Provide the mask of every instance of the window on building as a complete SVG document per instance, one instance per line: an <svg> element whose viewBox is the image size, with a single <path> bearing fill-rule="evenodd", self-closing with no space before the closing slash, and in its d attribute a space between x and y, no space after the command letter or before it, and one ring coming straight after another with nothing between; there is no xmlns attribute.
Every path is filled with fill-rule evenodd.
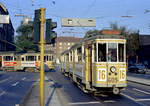
<svg viewBox="0 0 150 106"><path fill-rule="evenodd" d="M62 45L61 41L59 44L60 45Z"/></svg>

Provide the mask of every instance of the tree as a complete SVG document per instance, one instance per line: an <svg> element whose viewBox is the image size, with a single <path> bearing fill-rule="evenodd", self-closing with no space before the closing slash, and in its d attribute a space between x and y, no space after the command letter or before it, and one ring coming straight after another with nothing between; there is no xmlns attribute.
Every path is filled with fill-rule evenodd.
<svg viewBox="0 0 150 106"><path fill-rule="evenodd" d="M129 56L133 56L137 55L137 51L138 51L140 43L139 38L139 31L127 30L128 29L124 26L120 26L120 28L117 23L111 23L110 25L113 30L118 30L122 33L120 34L123 35L127 40L127 53Z"/></svg>
<svg viewBox="0 0 150 106"><path fill-rule="evenodd" d="M32 36L33 32L33 25L27 24L21 24L17 29L17 31L16 31L18 35L15 37L15 41L16 45L23 49L25 52L30 51L37 51L38 49L38 47L35 43L34 45ZM20 51L18 52L23 51L21 50L17 48L16 47L16 51Z"/></svg>

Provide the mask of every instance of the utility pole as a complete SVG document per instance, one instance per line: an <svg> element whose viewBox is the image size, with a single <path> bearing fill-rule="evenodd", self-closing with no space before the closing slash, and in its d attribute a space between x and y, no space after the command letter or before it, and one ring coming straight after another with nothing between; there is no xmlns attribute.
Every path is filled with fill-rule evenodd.
<svg viewBox="0 0 150 106"><path fill-rule="evenodd" d="M44 106L45 102L44 104L45 97L44 99L44 91L45 93L44 88L44 75L45 77L44 72L44 46L45 42L44 37L44 30L45 16L45 8L40 8L41 13L40 22L41 22L40 25L41 23L40 27L41 25L40 32L40 46L41 44L40 51L40 67L41 65L40 69L41 67L40 72L40 106Z"/></svg>

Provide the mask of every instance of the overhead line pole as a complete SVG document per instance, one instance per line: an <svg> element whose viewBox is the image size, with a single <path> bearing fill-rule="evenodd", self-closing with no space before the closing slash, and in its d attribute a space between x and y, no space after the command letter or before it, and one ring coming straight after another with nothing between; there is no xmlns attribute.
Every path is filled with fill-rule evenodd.
<svg viewBox="0 0 150 106"><path fill-rule="evenodd" d="M40 51L40 106L44 106L45 103L44 102L45 98L43 97L45 96L44 93L45 93L44 88L44 75L45 77L44 72L44 46L45 42L44 37L44 30L45 16L45 8L40 8L41 14L40 20L41 24L40 35L40 46L41 44Z"/></svg>

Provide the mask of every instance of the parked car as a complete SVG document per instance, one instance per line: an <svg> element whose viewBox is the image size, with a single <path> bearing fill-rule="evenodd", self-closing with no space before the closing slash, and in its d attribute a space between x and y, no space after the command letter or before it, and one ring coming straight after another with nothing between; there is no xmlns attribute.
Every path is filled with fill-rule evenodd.
<svg viewBox="0 0 150 106"><path fill-rule="evenodd" d="M130 72L132 72L144 74L147 72L147 69L144 65L140 64L135 64L131 66L128 68L129 73Z"/></svg>

